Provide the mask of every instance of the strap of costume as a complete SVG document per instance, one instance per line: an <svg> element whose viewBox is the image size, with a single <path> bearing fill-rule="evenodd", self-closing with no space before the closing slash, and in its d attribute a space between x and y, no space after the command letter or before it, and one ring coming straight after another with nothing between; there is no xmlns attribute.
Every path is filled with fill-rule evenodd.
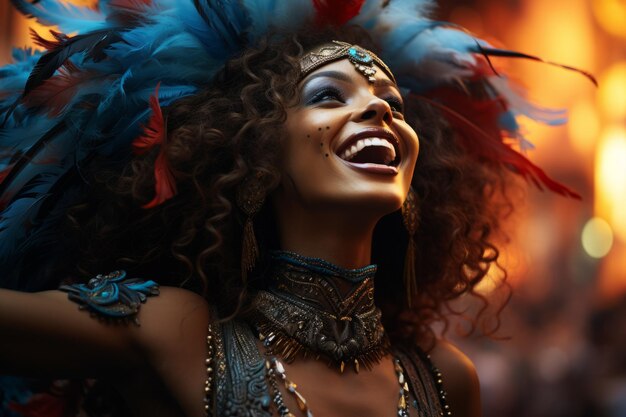
<svg viewBox="0 0 626 417"><path fill-rule="evenodd" d="M442 375L438 368L433 364L429 356L416 346L408 347L395 346L393 350L393 354L400 362L409 380L410 390L414 397L412 407L417 408L419 417L431 417L452 416L451 412L446 402L446 393L444 389Z"/></svg>
<svg viewBox="0 0 626 417"><path fill-rule="evenodd" d="M256 344L256 338L247 324L239 320L233 320L212 325L214 330L214 357L210 358L214 364L212 402L213 416L226 417L271 417L271 399L266 378L265 361L261 355Z"/></svg>

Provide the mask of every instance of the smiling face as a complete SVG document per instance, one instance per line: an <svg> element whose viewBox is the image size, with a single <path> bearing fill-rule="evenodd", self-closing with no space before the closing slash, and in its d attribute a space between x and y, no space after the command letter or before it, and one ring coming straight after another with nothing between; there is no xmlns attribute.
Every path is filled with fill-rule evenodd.
<svg viewBox="0 0 626 417"><path fill-rule="evenodd" d="M348 207L358 209L358 213L374 213L380 217L399 208L406 197L411 181L419 147L416 133L404 120L402 112L402 98L397 87L382 70L378 69L374 83L369 82L347 58L323 66L307 75L300 83L301 97L300 103L289 110L285 127L287 135L282 184L275 197L275 205L296 205L311 209L334 210Z"/></svg>

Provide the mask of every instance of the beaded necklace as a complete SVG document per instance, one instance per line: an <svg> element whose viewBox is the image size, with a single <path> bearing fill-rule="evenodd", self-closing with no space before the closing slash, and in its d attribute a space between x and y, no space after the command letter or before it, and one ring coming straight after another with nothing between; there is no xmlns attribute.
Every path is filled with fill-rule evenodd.
<svg viewBox="0 0 626 417"><path fill-rule="evenodd" d="M284 366L281 361L275 357L271 357L265 361L267 375L272 391L272 398L280 417L296 417L285 404L282 394L279 388L279 384L283 383L285 388L295 399L299 410L307 417L314 417L306 400L297 388L297 384L287 378ZM409 386L399 361L400 360L394 359L394 365L399 385L400 385L397 415L400 417L409 417Z"/></svg>

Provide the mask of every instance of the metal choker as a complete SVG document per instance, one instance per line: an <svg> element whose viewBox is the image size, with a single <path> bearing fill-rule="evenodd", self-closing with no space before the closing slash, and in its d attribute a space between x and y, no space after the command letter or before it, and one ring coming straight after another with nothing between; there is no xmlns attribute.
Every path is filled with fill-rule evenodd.
<svg viewBox="0 0 626 417"><path fill-rule="evenodd" d="M353 270L341 268L317 258L309 258L291 252L277 251L272 253L273 263L270 273L270 284L267 290L259 292L253 302L252 324L256 327L269 355L277 355L287 362L291 362L298 356L312 356L343 372L347 364L358 373L361 366L369 369L390 351L390 344L381 323L381 313L374 303L374 285L375 265Z"/></svg>

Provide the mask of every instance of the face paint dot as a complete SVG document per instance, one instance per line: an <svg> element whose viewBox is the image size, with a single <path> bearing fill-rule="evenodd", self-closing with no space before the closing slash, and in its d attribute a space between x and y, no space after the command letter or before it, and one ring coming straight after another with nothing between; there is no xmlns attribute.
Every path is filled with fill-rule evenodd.
<svg viewBox="0 0 626 417"><path fill-rule="evenodd" d="M322 128L320 127L319 126L318 131L322 131Z"/></svg>
<svg viewBox="0 0 626 417"><path fill-rule="evenodd" d="M322 143L320 143L320 147L323 147L325 145Z"/></svg>
<svg viewBox="0 0 626 417"><path fill-rule="evenodd" d="M326 129L329 130L330 128L330 126L326 126Z"/></svg>
<svg viewBox="0 0 626 417"><path fill-rule="evenodd" d="M329 157L329 154L327 153L324 155L327 157Z"/></svg>
<svg viewBox="0 0 626 417"><path fill-rule="evenodd" d="M306 137L309 138L310 138L310 134L307 134Z"/></svg>

